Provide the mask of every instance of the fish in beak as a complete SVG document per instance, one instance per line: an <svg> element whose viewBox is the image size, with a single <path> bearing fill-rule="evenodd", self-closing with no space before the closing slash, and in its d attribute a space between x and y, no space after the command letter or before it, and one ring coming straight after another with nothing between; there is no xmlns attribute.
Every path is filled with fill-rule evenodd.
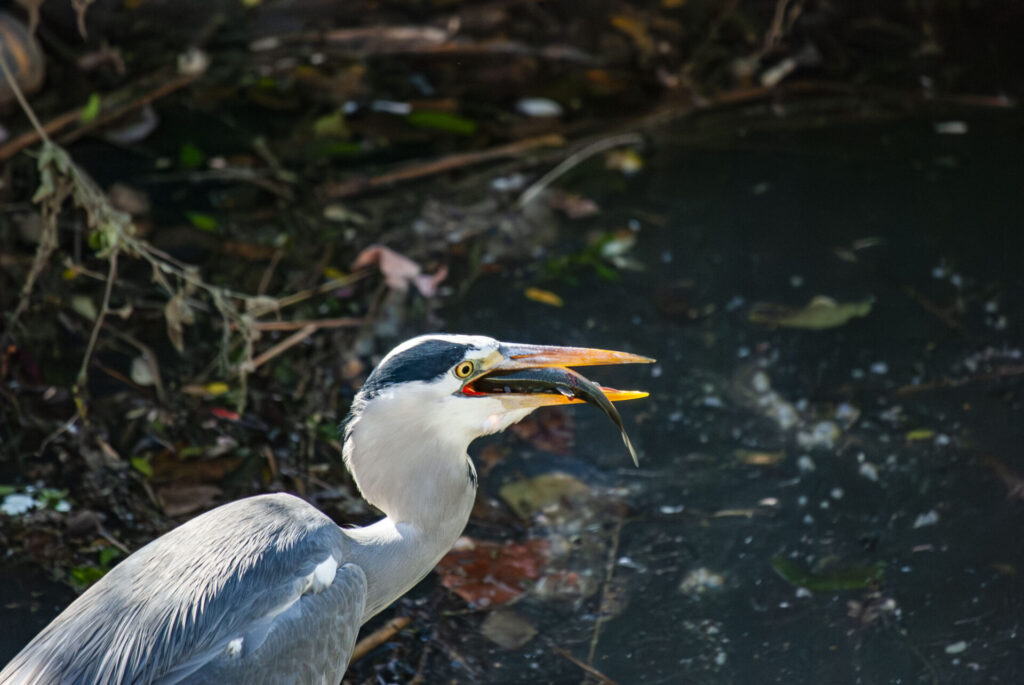
<svg viewBox="0 0 1024 685"><path fill-rule="evenodd" d="M626 432L620 415L613 402L648 397L648 392L612 389L600 386L569 367L634 363L653 363L654 359L629 353L598 349L517 344L502 344L498 351L500 355L495 364L467 382L462 389L463 394L469 396L500 396L506 401L511 400L521 408L586 402L597 406L618 426L635 465L639 467L637 454Z"/></svg>

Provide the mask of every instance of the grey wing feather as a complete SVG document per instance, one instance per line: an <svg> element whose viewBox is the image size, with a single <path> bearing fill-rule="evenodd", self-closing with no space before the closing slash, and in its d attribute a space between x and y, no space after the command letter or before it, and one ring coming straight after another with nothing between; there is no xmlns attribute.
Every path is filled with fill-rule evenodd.
<svg viewBox="0 0 1024 685"><path fill-rule="evenodd" d="M226 654L238 663L255 664L264 646L281 657L288 641L309 655L329 638L312 634L327 619L319 612L338 609L332 618L340 628L337 644L346 653L361 622L366 592L366 578L361 569L345 562L345 539L339 528L327 517L306 502L288 495L268 495L236 501L198 517L147 545L113 569L43 630L0 674L0 685L47 683L67 685L195 682L207 666L213 674ZM273 682L275 673L289 682L307 682L263 660L263 673L252 682ZM337 564L331 577L323 577L328 559Z"/></svg>

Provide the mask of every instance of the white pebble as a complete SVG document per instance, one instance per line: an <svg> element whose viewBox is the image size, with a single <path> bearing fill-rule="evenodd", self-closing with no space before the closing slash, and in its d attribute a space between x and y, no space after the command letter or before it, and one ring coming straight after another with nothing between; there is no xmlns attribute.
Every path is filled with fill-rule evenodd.
<svg viewBox="0 0 1024 685"><path fill-rule="evenodd" d="M816 464L810 456L806 455L803 455L798 458L797 463L798 469L803 473L813 472L816 468Z"/></svg>

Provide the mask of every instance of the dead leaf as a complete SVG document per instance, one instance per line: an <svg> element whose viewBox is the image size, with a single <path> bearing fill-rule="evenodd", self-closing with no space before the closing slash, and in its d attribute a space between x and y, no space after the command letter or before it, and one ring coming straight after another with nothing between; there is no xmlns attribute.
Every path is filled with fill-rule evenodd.
<svg viewBox="0 0 1024 685"><path fill-rule="evenodd" d="M563 299L555 293L550 291L534 287L525 288L524 295L530 300L555 307L562 307L564 303Z"/></svg>
<svg viewBox="0 0 1024 685"><path fill-rule="evenodd" d="M483 607L505 604L522 596L540 576L549 556L549 543L543 539L531 539L521 543L499 543L463 537L456 544L455 548L442 559L435 570L440 574L442 584L475 607Z"/></svg>
<svg viewBox="0 0 1024 685"><path fill-rule="evenodd" d="M185 325L192 325L195 320L191 307L187 304L184 292L179 290L165 305L164 312L168 337L179 354L184 354L183 330Z"/></svg>
<svg viewBox="0 0 1024 685"><path fill-rule="evenodd" d="M868 316L873 306L874 298L870 297L860 302L839 303L827 296L815 296L804 308L796 309L780 304L760 302L755 304L747 315L749 321L770 326L819 330L837 327L845 324L854 318Z"/></svg>
<svg viewBox="0 0 1024 685"><path fill-rule="evenodd" d="M435 274L423 274L421 266L407 257L391 249L381 245L374 245L362 250L351 267L355 270L377 265L389 288L404 294L412 284L424 297L431 297L435 295L439 284L445 279L448 273L447 267L442 266Z"/></svg>
<svg viewBox="0 0 1024 685"><path fill-rule="evenodd" d="M502 499L524 520L531 520L535 514L555 505L590 495L592 490L587 484L564 472L551 472L537 477L513 482L502 486L499 492Z"/></svg>
<svg viewBox="0 0 1024 685"><path fill-rule="evenodd" d="M507 650L518 650L536 636L537 630L532 624L512 609L503 608L488 613L481 626L481 633L487 638Z"/></svg>

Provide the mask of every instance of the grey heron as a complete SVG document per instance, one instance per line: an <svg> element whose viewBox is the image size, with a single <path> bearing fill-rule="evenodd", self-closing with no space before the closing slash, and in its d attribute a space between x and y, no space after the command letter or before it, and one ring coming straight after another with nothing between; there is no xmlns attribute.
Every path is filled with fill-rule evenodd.
<svg viewBox="0 0 1024 685"><path fill-rule="evenodd" d="M627 353L593 349L511 344L481 336L427 335L404 342L384 357L357 394L344 429L344 459L363 497L386 516L367 527L343 528L307 502L287 494L260 495L226 504L190 520L133 553L76 600L28 644L0 674L0 684L201 683L338 683L345 670L359 627L420 581L452 546L465 527L475 499L477 477L466 449L475 438L503 430L540 406L588 400L600 405L619 422L611 401L644 397L647 393L600 388L571 370L570 366L650 362L648 358Z"/></svg>

